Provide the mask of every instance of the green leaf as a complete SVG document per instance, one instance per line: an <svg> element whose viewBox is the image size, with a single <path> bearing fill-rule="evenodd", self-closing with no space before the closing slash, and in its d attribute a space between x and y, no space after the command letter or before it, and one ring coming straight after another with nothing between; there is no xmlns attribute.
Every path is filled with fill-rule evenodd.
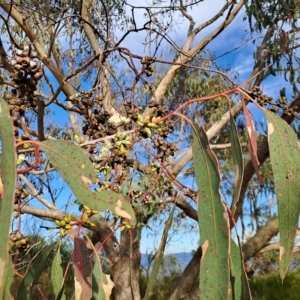
<svg viewBox="0 0 300 300"><path fill-rule="evenodd" d="M5 280L5 284L4 288L3 295L2 299L8 300L13 298L10 292L11 284L13 283L14 277L12 265L12 263L11 259L9 259L7 267L7 272Z"/></svg>
<svg viewBox="0 0 300 300"><path fill-rule="evenodd" d="M111 191L103 191L93 194L89 188L89 184L96 181L96 177L93 165L91 163L80 148L74 144L65 141L49 140L41 143L41 148L46 154L50 161L55 167L63 178L69 185L79 202L95 210L102 211L108 209L113 213L124 218L128 219L132 226L136 223L135 214L129 202L124 199L122 195Z"/></svg>
<svg viewBox="0 0 300 300"><path fill-rule="evenodd" d="M234 215L236 208L236 203L238 202L243 179L244 165L243 160L243 156L240 141L238 135L237 129L233 118L231 114L230 115L230 135L231 147L233 162L234 174L233 193L233 197L231 207L232 216L235 216Z"/></svg>
<svg viewBox="0 0 300 300"><path fill-rule="evenodd" d="M79 300L84 300L91 299L92 295L92 264L90 254L85 241L81 238L74 236L74 251L73 255L74 263L74 268L75 290L75 298Z"/></svg>
<svg viewBox="0 0 300 300"><path fill-rule="evenodd" d="M242 296L242 263L240 251L238 247L233 240L232 242L231 240L230 255L230 276L231 288L230 299L243 299Z"/></svg>
<svg viewBox="0 0 300 300"><path fill-rule="evenodd" d="M170 228L172 224L175 208L175 206L174 206L166 222L161 241L159 247L155 256L154 262L150 277L149 278L147 287L146 292L144 298L144 300L149 300L154 293L155 293L154 286L157 279L157 274L158 276L159 269L162 263L164 252L167 240L168 233Z"/></svg>
<svg viewBox="0 0 300 300"><path fill-rule="evenodd" d="M96 252L95 257L95 263L92 274L92 284L93 296L93 300L105 300L109 299L113 286L113 282L111 281L110 276L102 272L101 262L98 254Z"/></svg>
<svg viewBox="0 0 300 300"><path fill-rule="evenodd" d="M248 300L252 299L251 296L249 285L246 273L244 269L244 265L241 251L234 241L231 241L230 248L230 276L231 288L230 299L235 300L239 299Z"/></svg>
<svg viewBox="0 0 300 300"><path fill-rule="evenodd" d="M41 149L46 153L52 164L54 164L57 169L59 168L59 172L64 179L64 172L66 172L66 175L72 175L69 180L74 180L74 177L79 176L82 182L93 183L97 182L97 177L94 168L92 164L81 148L74 144L70 142L61 140L48 140L41 143ZM75 171L75 173L69 172L67 171L70 170Z"/></svg>
<svg viewBox="0 0 300 300"><path fill-rule="evenodd" d="M59 300L61 299L64 285L64 278L63 274L62 261L61 257L60 250L61 243L60 243L57 250L52 263L51 270L51 279L53 290L53 292L55 296L55 300Z"/></svg>
<svg viewBox="0 0 300 300"><path fill-rule="evenodd" d="M18 292L18 299L21 300L27 300L31 299L31 289L33 286L38 280L42 273L45 269L48 262L49 262L49 257L57 244L56 242L52 244L45 247L39 252L37 256L34 260L28 267L27 271L20 285Z"/></svg>
<svg viewBox="0 0 300 300"><path fill-rule="evenodd" d="M276 77L276 73L272 66L270 66L269 70L271 75L275 77Z"/></svg>
<svg viewBox="0 0 300 300"><path fill-rule="evenodd" d="M299 203L300 195L300 169L299 165L300 159L300 154L297 141L297 136L290 126L282 119L270 112L264 111L265 114L268 121L268 137L270 156L277 199L279 223L280 240L279 266L281 279L283 280L289 267L290 262L292 257L297 228L300 209Z"/></svg>
<svg viewBox="0 0 300 300"><path fill-rule="evenodd" d="M128 184L124 183L122 183L121 188L121 194L125 197L127 194L129 190L129 188Z"/></svg>
<svg viewBox="0 0 300 300"><path fill-rule="evenodd" d="M11 223L11 216L13 208L16 177L16 161L14 139L14 133L12 120L9 116L9 111L8 106L4 99L0 97L0 120L1 156L0 169L1 173L0 180L0 234L1 238L0 257L0 295L3 295L3 291L7 272L7 263L9 260L8 247L9 235L9 231ZM3 177L4 181L2 184L1 176Z"/></svg>
<svg viewBox="0 0 300 300"><path fill-rule="evenodd" d="M219 193L220 176L219 172L217 159L211 149L206 135L203 129L194 123L193 142L193 157L196 180L198 188L198 215L201 243L203 253L201 258L200 269L201 274L200 279L200 285L201 299L228 299L230 285L229 280L229 272L230 268L229 263L229 226L228 217L224 210Z"/></svg>

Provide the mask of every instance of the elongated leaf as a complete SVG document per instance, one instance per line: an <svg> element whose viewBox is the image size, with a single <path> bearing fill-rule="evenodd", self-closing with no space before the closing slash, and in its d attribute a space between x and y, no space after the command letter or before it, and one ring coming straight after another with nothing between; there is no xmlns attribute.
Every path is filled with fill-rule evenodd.
<svg viewBox="0 0 300 300"><path fill-rule="evenodd" d="M64 285L64 281L63 270L62 265L61 267L62 261L60 251L60 249L61 243L60 243L57 250L52 263L51 270L51 283L52 281L53 292L55 296L55 300L60 300L62 296L62 292Z"/></svg>
<svg viewBox="0 0 300 300"><path fill-rule="evenodd" d="M80 177L81 181L84 181L86 177L91 183L96 183L97 179L93 166L88 158L84 153L82 149L76 145L70 142L61 140L48 140L41 143L41 149L46 153L49 158L51 157L51 163L55 164L55 167L61 169L61 175L64 177L63 171L68 172L68 176L69 174L68 169L74 170L76 171L70 179L71 181L76 175ZM56 156L56 160L52 158Z"/></svg>
<svg viewBox="0 0 300 300"><path fill-rule="evenodd" d="M79 147L71 143L63 141L45 141L41 144L41 148L47 155L51 162L55 167L63 178L69 185L79 202L95 210L102 211L108 209L113 213L124 218L129 219L129 222L133 225L136 223L135 214L130 204L124 199L122 195L111 191L103 191L96 193L91 192L88 186L90 182L95 182L95 172L91 163Z"/></svg>
<svg viewBox="0 0 300 300"><path fill-rule="evenodd" d="M79 300L84 300L91 299L92 295L92 263L89 251L85 242L83 239L75 236L74 239L74 252L73 256L74 260L75 290L75 298Z"/></svg>
<svg viewBox="0 0 300 300"><path fill-rule="evenodd" d="M232 215L234 215L236 208L236 203L238 202L240 194L241 186L242 185L244 168L243 157L240 141L238 135L237 129L233 118L231 114L230 115L230 136L232 155L233 160L234 176L233 193L233 197L231 207Z"/></svg>
<svg viewBox="0 0 300 300"><path fill-rule="evenodd" d="M0 117L1 151L1 157L0 170L5 183L2 185L2 180L0 175L0 234L1 238L0 255L0 295L2 295L4 287L7 269L7 264L9 260L8 248L9 230L11 223L11 216L13 207L16 177L16 161L14 143L14 133L12 121L9 115L9 111L8 106L3 98L0 97Z"/></svg>
<svg viewBox="0 0 300 300"><path fill-rule="evenodd" d="M100 258L99 258L98 254L95 254L95 263L92 274L92 284L93 296L93 300L106 300L110 299L111 292L114 285L110 278L110 276L106 274L104 274L102 270Z"/></svg>
<svg viewBox="0 0 300 300"><path fill-rule="evenodd" d="M246 300L250 300L251 298L252 300L249 286L248 281L244 267L241 251L234 241L231 241L230 248L230 274L231 288L230 299L235 300L241 299Z"/></svg>
<svg viewBox="0 0 300 300"><path fill-rule="evenodd" d="M49 261L50 254L51 254L57 244L56 242L43 248L29 267L20 285L18 292L18 299L21 300L26 300L31 299L31 289L33 286L38 280L42 273L45 269L46 266Z"/></svg>
<svg viewBox="0 0 300 300"><path fill-rule="evenodd" d="M229 242L229 228L228 217L224 210L220 197L219 191L220 177L217 160L213 152L211 151L207 137L203 129L194 123L193 142L193 157L196 180L198 188L198 217L199 223L201 244L203 253L202 255L200 269L201 274L200 279L200 285L201 299L228 299L230 286L229 279Z"/></svg>
<svg viewBox="0 0 300 300"><path fill-rule="evenodd" d="M175 206L174 206L166 222L161 241L157 252L155 256L153 267L149 279L146 291L144 298L144 300L148 300L155 293L154 286L155 282L156 282L159 269L162 263L165 248L167 240L168 233L170 228L172 224L175 208Z"/></svg>
<svg viewBox="0 0 300 300"><path fill-rule="evenodd" d="M240 251L238 247L233 240L232 242L231 240L230 255L230 274L231 288L230 299L243 299L242 296L242 263Z"/></svg>
<svg viewBox="0 0 300 300"><path fill-rule="evenodd" d="M246 122L246 125L249 138L249 150L253 166L256 173L258 179L261 184L263 183L263 179L258 170L259 168L260 163L257 156L257 139L255 127L252 118L248 109L244 102L242 102L243 104L243 110Z"/></svg>
<svg viewBox="0 0 300 300"><path fill-rule="evenodd" d="M270 156L274 179L277 200L279 221L280 241L280 245L279 266L281 279L283 280L288 270L293 251L294 244L298 225L300 196L300 154L297 142L297 136L290 126L283 120L271 112L265 111L264 112L268 121L268 136Z"/></svg>
<svg viewBox="0 0 300 300"><path fill-rule="evenodd" d="M10 289L11 285L13 282L14 278L12 265L12 261L9 259L7 266L7 272L5 280L5 285L2 299L9 300L13 300L13 297L11 296Z"/></svg>

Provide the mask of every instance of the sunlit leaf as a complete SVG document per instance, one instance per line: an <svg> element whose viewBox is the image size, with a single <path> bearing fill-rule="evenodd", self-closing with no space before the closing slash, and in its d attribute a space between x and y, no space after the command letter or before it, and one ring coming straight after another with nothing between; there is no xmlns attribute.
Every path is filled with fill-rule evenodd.
<svg viewBox="0 0 300 300"><path fill-rule="evenodd" d="M110 278L111 277L107 274L103 273L101 263L101 261L98 255L99 254L95 254L95 262L92 274L92 281L93 299L96 300L106 300L110 299L111 292L114 285Z"/></svg>
<svg viewBox="0 0 300 300"><path fill-rule="evenodd" d="M143 300L147 300L151 298L151 297L155 292L154 287L156 282L159 269L162 263L165 248L167 240L169 230L172 224L175 208L175 206L174 206L166 222L163 233L161 241L158 249L156 253L153 266L150 277L149 278L147 287L146 292Z"/></svg>
<svg viewBox="0 0 300 300"><path fill-rule="evenodd" d="M48 140L41 143L41 148L47 155L50 160L51 157L51 163L55 165L55 167L60 169L61 171L60 173L63 178L66 177L62 174L65 170L66 173L68 169L74 170L75 172L72 177L79 176L82 181L85 178L91 182L89 183L95 183L97 180L93 165L80 147L70 142L61 140ZM58 158L54 159L55 155ZM74 180L71 177L70 180Z"/></svg>
<svg viewBox="0 0 300 300"><path fill-rule="evenodd" d="M268 136L270 156L274 179L277 200L279 221L280 241L279 266L281 279L283 280L289 268L290 261L291 261L298 223L300 208L300 167L299 163L300 159L300 154L297 141L298 140L297 136L290 126L282 119L270 112L264 111L265 114L268 121Z"/></svg>
<svg viewBox="0 0 300 300"><path fill-rule="evenodd" d="M7 269L7 264L9 260L8 247L9 231L11 223L11 216L13 208L16 177L16 163L14 139L14 133L12 120L9 116L9 111L8 106L3 98L0 97L0 132L1 146L0 179L1 183L0 188L0 234L1 238L0 257L0 295L2 295L4 287ZM2 182L1 175L3 178L3 185Z"/></svg>
<svg viewBox="0 0 300 300"><path fill-rule="evenodd" d="M111 191L101 191L97 193L92 193L88 186L92 182L96 182L96 177L93 165L92 164L79 147L71 143L63 141L53 141L49 140L41 143L41 148L47 155L50 161L55 167L63 178L69 185L77 199L81 203L95 210L104 211L108 209L113 213L121 217L128 219L133 226L136 223L135 214L129 202L124 199L122 195Z"/></svg>
<svg viewBox="0 0 300 300"><path fill-rule="evenodd" d="M63 272L61 255L60 251L61 243L60 243L53 260L52 262L51 269L51 279L53 290L53 292L55 296L55 300L57 300L61 299L63 290L64 279Z"/></svg>
<svg viewBox="0 0 300 300"><path fill-rule="evenodd" d="M5 280L5 284L4 288L3 295L2 299L13 300L13 298L10 292L11 284L13 283L14 277L12 265L12 261L9 259L7 266L7 271Z"/></svg>
<svg viewBox="0 0 300 300"><path fill-rule="evenodd" d="M230 299L234 300L239 299L248 300L252 299L251 295L248 281L246 273L244 267L241 251L234 241L231 241L230 248L230 278L231 286Z"/></svg>
<svg viewBox="0 0 300 300"><path fill-rule="evenodd" d="M217 160L209 145L207 137L203 129L194 123L193 142L193 157L196 180L198 188L198 215L202 253L200 268L200 285L201 299L228 299L230 286L229 279L229 272L230 268L229 263L229 227L228 216L224 209L219 192L220 177Z"/></svg>

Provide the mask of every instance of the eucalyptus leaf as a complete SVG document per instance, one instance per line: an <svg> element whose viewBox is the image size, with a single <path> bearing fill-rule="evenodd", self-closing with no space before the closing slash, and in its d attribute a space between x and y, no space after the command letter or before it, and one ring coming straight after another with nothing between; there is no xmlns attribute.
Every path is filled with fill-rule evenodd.
<svg viewBox="0 0 300 300"><path fill-rule="evenodd" d="M200 264L200 285L201 299L228 299L230 283L229 282L229 272L230 268L229 261L229 252L230 238L228 217L224 209L219 192L220 176L217 159L211 149L205 132L203 128L194 123L193 128L193 156L196 181L198 188L198 216L200 232L200 238L202 249L202 256Z"/></svg>
<svg viewBox="0 0 300 300"><path fill-rule="evenodd" d="M12 121L10 117L8 105L2 97L0 97L0 128L1 150L1 154L0 169L1 173L0 180L0 225L1 223L0 232L1 237L0 258L0 295L3 295L7 270L7 264L9 260L8 247L9 235L9 231L11 223L11 217L15 196L15 186L17 173L16 172L16 162L14 138L14 130Z"/></svg>
<svg viewBox="0 0 300 300"><path fill-rule="evenodd" d="M291 127L282 119L273 113L268 111L264 111L266 117L268 121L268 136L270 156L274 179L277 200L279 221L280 241L279 264L280 275L282 280L283 280L289 268L289 265L292 257L296 233L298 226L298 221L300 209L300 168L299 164L300 158L300 154L297 136Z"/></svg>

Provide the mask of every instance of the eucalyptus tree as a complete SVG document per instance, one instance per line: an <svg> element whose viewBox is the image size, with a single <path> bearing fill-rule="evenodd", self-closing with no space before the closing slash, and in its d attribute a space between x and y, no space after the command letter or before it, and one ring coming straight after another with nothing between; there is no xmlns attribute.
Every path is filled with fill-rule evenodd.
<svg viewBox="0 0 300 300"><path fill-rule="evenodd" d="M112 292L114 299L140 299L139 278L141 256L140 243L143 230L154 218L165 213L169 215L144 299L151 299L153 285L163 254L172 220L185 214L188 218L199 222L201 244L179 279L170 299L195 299L200 297L217 299L250 297L243 263L258 254L280 230L280 243L274 245L280 252L280 271L283 280L293 251L299 211L298 163L297 138L289 126L297 116L300 109L298 88L297 23L299 9L297 1L218 1L219 7L213 16L202 22L196 17L201 10L210 8L209 1L154 1L137 5L131 1L82 1L1 1L1 105L2 171L1 197L12 202L17 225L9 235L13 259L0 278L19 276L15 266L20 252L30 251L30 240L21 234L21 225L25 213L53 223L46 228L74 242L73 261L76 299L107 299ZM210 44L226 32L242 14L249 29L247 38L254 43L253 71L243 85L230 70L218 68L216 55L209 51ZM236 230L236 222L245 215L247 208L245 200L250 198L251 185L273 194L273 181L278 199L279 222L277 216L258 223L259 230L238 249L230 237L230 229ZM41 251L28 267L20 284L18 297L28 299L32 289L58 243L53 243ZM278 74L284 74L294 98L289 102L283 88L275 101L258 87L267 79ZM263 112L268 122L268 138L256 137L253 118L246 107L250 102ZM63 296L60 252L56 249L52 272L53 288L59 300ZM57 173L69 185L76 199L71 201L57 190ZM2 234L8 235L10 207L1 207ZM66 128L56 117L51 120L51 110L63 118L68 117L70 125ZM251 211L256 217L261 208L253 193ZM270 152L274 181L269 168L258 168L268 159ZM108 263L111 278L102 272L102 258ZM219 185L227 194L228 205L220 198ZM6 298L9 284L0 286ZM230 286L230 276L235 278L236 285ZM70 204L78 206L80 213L76 213ZM91 236L86 235L85 228L93 232ZM181 175L185 175L190 183L186 184ZM195 179L199 192L191 182ZM104 257L98 255L100 249L104 251ZM220 182L220 171L225 183ZM7 257L2 250L0 258ZM180 40L175 38L180 32Z"/></svg>

